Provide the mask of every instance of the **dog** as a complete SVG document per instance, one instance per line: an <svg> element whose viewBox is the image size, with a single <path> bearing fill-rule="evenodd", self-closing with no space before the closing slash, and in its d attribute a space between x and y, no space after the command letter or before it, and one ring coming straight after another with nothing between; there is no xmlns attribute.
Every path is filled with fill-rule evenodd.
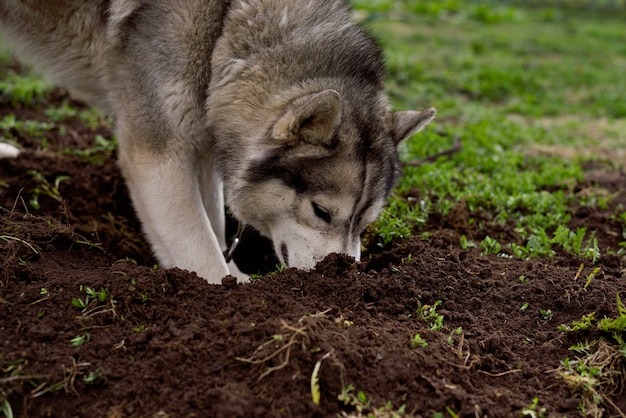
<svg viewBox="0 0 626 418"><path fill-rule="evenodd" d="M113 116L118 144L118 160L142 227L161 266L189 269L213 284L230 274L246 279L233 262L226 262L225 204L240 223L254 227L272 241L279 260L287 266L311 269L329 253L343 253L360 260L362 231L376 219L399 175L397 144L426 126L436 116L434 107L423 111L391 111L384 89L385 68L381 49L368 31L355 21L352 10L341 0L0 0L1 33L21 57L45 74L50 81L69 89L73 95Z"/></svg>

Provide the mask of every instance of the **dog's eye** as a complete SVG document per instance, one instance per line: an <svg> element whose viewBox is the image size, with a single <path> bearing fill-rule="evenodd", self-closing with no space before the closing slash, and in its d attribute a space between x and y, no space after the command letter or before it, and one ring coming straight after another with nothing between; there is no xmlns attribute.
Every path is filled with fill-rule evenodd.
<svg viewBox="0 0 626 418"><path fill-rule="evenodd" d="M315 215L327 223L331 223L331 216L330 212L316 203L312 201L312 207Z"/></svg>

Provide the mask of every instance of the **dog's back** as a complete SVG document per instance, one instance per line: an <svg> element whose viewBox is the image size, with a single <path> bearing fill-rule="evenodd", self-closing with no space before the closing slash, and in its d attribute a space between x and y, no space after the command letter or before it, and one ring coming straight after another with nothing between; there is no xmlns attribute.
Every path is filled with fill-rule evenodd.
<svg viewBox="0 0 626 418"><path fill-rule="evenodd" d="M106 94L106 88L102 83L102 75L98 63L102 61L100 57L105 50L105 41L107 9L110 2L105 0L57 0L53 1L39 0L0 0L0 24L3 36L19 53L21 59L31 64L46 75L50 81L71 88L75 95L96 105L103 105L103 100Z"/></svg>

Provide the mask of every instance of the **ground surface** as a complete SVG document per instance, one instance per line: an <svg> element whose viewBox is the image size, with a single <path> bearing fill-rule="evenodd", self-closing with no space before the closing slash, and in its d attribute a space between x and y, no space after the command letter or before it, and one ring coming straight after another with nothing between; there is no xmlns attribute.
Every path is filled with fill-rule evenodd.
<svg viewBox="0 0 626 418"><path fill-rule="evenodd" d="M112 152L81 156L63 149L94 149L96 134L110 139L108 127L69 117L60 129L48 131L45 144L19 132L24 151L18 159L0 161L0 239L0 399L6 415L9 407L15 416L108 416L331 417L340 414L384 414L384 405L414 416L462 416L517 417L524 411L540 416L544 407L550 416L578 416L581 397L573 394L559 370L561 361L578 357L569 346L602 337L595 328L568 334L556 329L594 311L597 318L617 316L616 293L626 290L623 260L606 249L618 250L623 226L606 213L573 207L571 227L584 226L596 230L602 255L596 264L559 252L555 257L529 260L481 255L479 249L460 249L460 234L481 240L466 225L471 214L461 205L443 219L431 219L425 229L431 237L396 241L382 249L371 243L362 263L332 255L311 273L289 270L267 275L248 285L212 286L186 271L156 269L131 207ZM587 179L578 189L600 184L616 197L610 205L626 204L626 173L597 164L588 166ZM605 416L617 416L626 409L626 397L618 379L616 387L605 387ZM250 239L239 257L252 265L272 263L268 248ZM37 107L16 108L4 103L0 115L16 114L18 119L47 120ZM311 375L319 377L320 405L312 402ZM338 397L350 384L355 388L342 402ZM266 255L266 261L245 253L249 250ZM487 232L496 237L506 233L506 228ZM58 90L51 101L68 100ZM32 209L32 197L38 197L39 210ZM427 345L411 342L417 333Z"/></svg>

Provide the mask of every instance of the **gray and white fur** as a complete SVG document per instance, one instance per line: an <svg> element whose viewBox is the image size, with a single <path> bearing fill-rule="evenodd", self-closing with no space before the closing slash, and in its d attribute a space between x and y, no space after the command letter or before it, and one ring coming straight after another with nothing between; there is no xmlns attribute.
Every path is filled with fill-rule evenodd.
<svg viewBox="0 0 626 418"><path fill-rule="evenodd" d="M229 274L245 277L232 262L228 265L221 254L226 247L224 224L224 202L240 222L250 225L272 240L279 259L288 266L311 268L330 252L344 253L360 259L360 234L378 215L398 176L397 144L430 123L436 110L391 112L383 87L385 73L381 50L369 34L355 22L347 4L339 0L69 0L0 0L0 30L22 58L31 63L51 80L113 116L119 145L119 162L145 233L162 267L174 266L196 272L212 284Z"/></svg>

